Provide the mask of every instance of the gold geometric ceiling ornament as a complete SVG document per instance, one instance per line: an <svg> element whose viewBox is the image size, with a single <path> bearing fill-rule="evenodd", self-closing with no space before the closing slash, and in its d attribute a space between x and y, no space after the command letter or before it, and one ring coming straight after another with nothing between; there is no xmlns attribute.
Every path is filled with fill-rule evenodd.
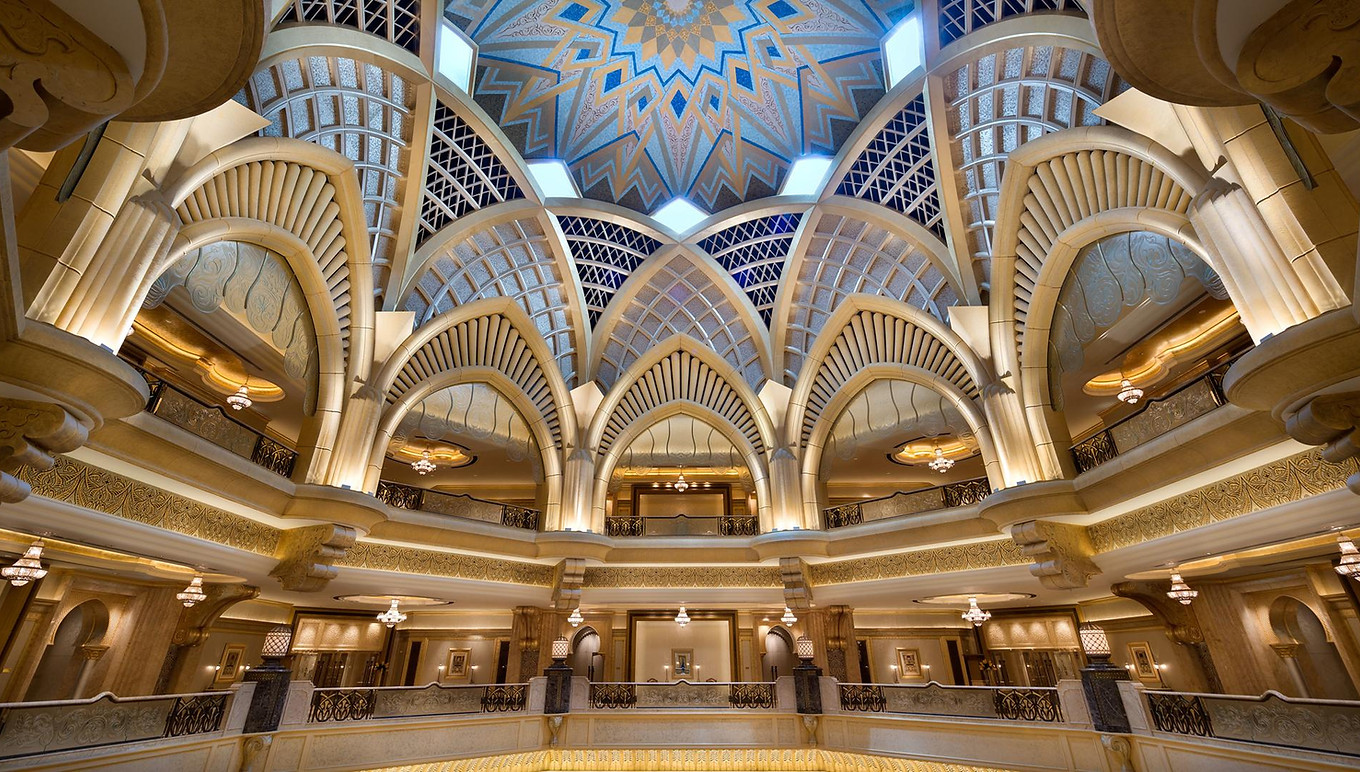
<svg viewBox="0 0 1360 772"><path fill-rule="evenodd" d="M249 372L244 363L236 354L197 329L165 307L141 310L132 324L137 343L148 352L169 363L187 365L188 368L174 368L181 375L192 374L212 392L225 396L234 394L244 387L250 402L278 402L286 396L284 389L271 381Z"/></svg>
<svg viewBox="0 0 1360 772"><path fill-rule="evenodd" d="M1117 396L1122 393L1141 389L1146 390L1172 376L1178 366L1208 355L1243 334L1239 314L1230 301L1207 298L1195 309L1201 313L1186 314L1134 346L1125 356L1119 369L1099 374L1083 385L1083 392L1093 396ZM1123 399L1130 404L1137 402Z"/></svg>

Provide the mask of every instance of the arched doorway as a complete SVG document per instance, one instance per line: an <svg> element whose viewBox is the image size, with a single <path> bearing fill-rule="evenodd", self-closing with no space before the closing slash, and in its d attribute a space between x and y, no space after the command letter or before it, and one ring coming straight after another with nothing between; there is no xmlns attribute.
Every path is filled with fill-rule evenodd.
<svg viewBox="0 0 1360 772"><path fill-rule="evenodd" d="M793 636L785 629L779 625L770 629L765 638L765 651L762 661L762 674L763 680L772 681L781 676L791 675L794 663L793 652Z"/></svg>
<svg viewBox="0 0 1360 772"><path fill-rule="evenodd" d="M1272 603L1269 615L1273 630L1284 645L1279 651L1302 693L1297 696L1327 699L1357 700L1357 690L1322 622L1307 604L1290 596L1281 596Z"/></svg>
<svg viewBox="0 0 1360 772"><path fill-rule="evenodd" d="M25 701L72 699L90 695L83 694L90 674L99 660L87 657L88 647L100 646L108 626L108 609L101 601L91 599L77 605L68 612L58 626L52 640L43 653L25 696Z"/></svg>
<svg viewBox="0 0 1360 772"><path fill-rule="evenodd" d="M573 637L572 644L572 654L569 661L574 676L587 677L591 682L603 677L603 655L599 653L601 642L599 634L591 627L587 626L578 631Z"/></svg>

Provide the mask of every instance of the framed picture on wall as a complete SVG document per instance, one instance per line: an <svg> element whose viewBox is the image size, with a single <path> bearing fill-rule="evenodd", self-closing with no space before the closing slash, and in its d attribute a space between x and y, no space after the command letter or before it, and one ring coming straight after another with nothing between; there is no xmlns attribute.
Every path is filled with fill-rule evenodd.
<svg viewBox="0 0 1360 772"><path fill-rule="evenodd" d="M672 671L676 679L693 677L693 649L671 649Z"/></svg>
<svg viewBox="0 0 1360 772"><path fill-rule="evenodd" d="M1153 681L1159 680L1156 665L1150 645L1146 642L1129 642L1128 647L1131 662L1134 666L1134 672L1140 680Z"/></svg>
<svg viewBox="0 0 1360 772"><path fill-rule="evenodd" d="M447 678L464 678L468 677L470 670L470 649L449 649L448 653L445 673Z"/></svg>
<svg viewBox="0 0 1360 772"><path fill-rule="evenodd" d="M898 665L900 676L904 678L920 678L922 675L922 670L919 650L915 649L898 648L897 653Z"/></svg>
<svg viewBox="0 0 1360 772"><path fill-rule="evenodd" d="M245 644L226 644L223 649L217 671L213 683L231 683L235 681L237 676L244 666Z"/></svg>

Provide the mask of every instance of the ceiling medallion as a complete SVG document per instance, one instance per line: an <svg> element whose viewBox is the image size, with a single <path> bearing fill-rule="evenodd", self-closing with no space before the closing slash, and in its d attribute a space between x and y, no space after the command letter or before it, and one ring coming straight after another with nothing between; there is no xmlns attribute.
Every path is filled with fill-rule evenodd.
<svg viewBox="0 0 1360 772"><path fill-rule="evenodd" d="M0 569L0 576L9 581L16 587L21 587L29 583L43 578L49 572L41 566L41 560L44 544L42 540L38 538L29 546L24 555L17 560L13 565Z"/></svg>
<svg viewBox="0 0 1360 772"><path fill-rule="evenodd" d="M451 443L420 438L412 438L408 439L397 437L389 445L389 456L397 462L409 465L416 473L422 476L428 475L441 467L450 469L468 466L477 460L466 448Z"/></svg>
<svg viewBox="0 0 1360 772"><path fill-rule="evenodd" d="M385 611L377 615L376 619L384 624L386 627L391 628L407 619L407 615L399 611L399 600L392 598L390 607Z"/></svg>
<svg viewBox="0 0 1360 772"><path fill-rule="evenodd" d="M991 618L991 613L982 609L978 606L976 597L970 596L968 600L969 604L969 609L962 613L961 618L972 623L975 627L979 627Z"/></svg>
<svg viewBox="0 0 1360 772"><path fill-rule="evenodd" d="M1171 589L1167 593L1168 597L1179 602L1184 605L1190 605L1194 599L1198 596L1198 592L1187 585L1178 571L1173 569L1171 572Z"/></svg>
<svg viewBox="0 0 1360 772"><path fill-rule="evenodd" d="M192 579L189 585L183 590L176 594L176 599L182 602L184 608L189 608L206 599L207 595L204 591L202 586L203 578L201 574L197 574Z"/></svg>
<svg viewBox="0 0 1360 772"><path fill-rule="evenodd" d="M970 436L965 435L957 438L941 437L914 440L903 443L888 455L889 460L900 465L909 466L925 465L933 471L944 473L951 469L957 462L971 457L977 453L976 441Z"/></svg>

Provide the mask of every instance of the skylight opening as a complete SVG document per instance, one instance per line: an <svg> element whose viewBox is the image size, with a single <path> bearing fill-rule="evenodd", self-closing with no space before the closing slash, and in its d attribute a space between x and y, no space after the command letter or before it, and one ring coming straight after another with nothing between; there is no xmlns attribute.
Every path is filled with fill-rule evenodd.
<svg viewBox="0 0 1360 772"><path fill-rule="evenodd" d="M674 198L653 213L653 218L679 236L683 236L695 227L708 215L685 198Z"/></svg>
<svg viewBox="0 0 1360 772"><path fill-rule="evenodd" d="M887 88L890 90L924 64L924 42L923 27L919 13L912 13L896 25L883 40L882 48L886 65Z"/></svg>
<svg viewBox="0 0 1360 772"><path fill-rule="evenodd" d="M780 190L780 195L791 196L808 196L815 195L821 191L832 164L830 157L809 155L798 158L792 164Z"/></svg>
<svg viewBox="0 0 1360 772"><path fill-rule="evenodd" d="M573 178L565 162L554 159L528 161L526 165L531 176L545 198L579 198L580 196Z"/></svg>
<svg viewBox="0 0 1360 772"><path fill-rule="evenodd" d="M472 90L472 78L475 50L472 44L452 23L445 19L441 21L437 32L436 51L436 71L453 85L464 92L470 94Z"/></svg>

